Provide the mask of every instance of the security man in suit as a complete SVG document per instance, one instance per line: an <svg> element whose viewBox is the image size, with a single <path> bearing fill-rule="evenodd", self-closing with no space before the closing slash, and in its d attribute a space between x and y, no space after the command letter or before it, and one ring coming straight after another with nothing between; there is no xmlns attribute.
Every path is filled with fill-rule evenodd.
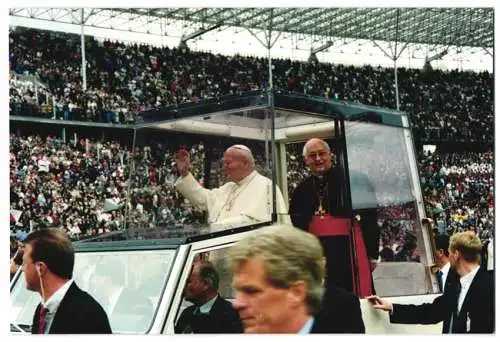
<svg viewBox="0 0 500 342"><path fill-rule="evenodd" d="M448 276L456 278L456 272L451 269L449 258L449 236L444 234L440 234L435 237L435 253L434 251L436 265L439 269L436 274L439 286L441 292L443 292L447 283Z"/></svg>
<svg viewBox="0 0 500 342"><path fill-rule="evenodd" d="M107 315L99 303L86 292L82 291L72 279L74 264L74 252L70 241L65 232L57 229L46 228L31 233L24 242L23 269L28 290L40 293L42 301L37 307L34 314L32 329L32 334L110 334L111 330Z"/></svg>
<svg viewBox="0 0 500 342"><path fill-rule="evenodd" d="M218 294L219 280L218 274L212 263L202 260L194 263L194 264L185 289L185 299L195 304L183 310L180 316L175 327L175 333L243 333L243 328L237 312L233 308L231 303L223 298Z"/></svg>
<svg viewBox="0 0 500 342"><path fill-rule="evenodd" d="M482 244L476 234L469 232L460 232L451 236L449 244L449 259L452 270L456 272L457 277L451 277L451 270L447 278L444 293L432 302L419 305L411 305L393 304L374 295L368 298L373 304L374 308L390 312L390 319L391 323L414 324L435 324L443 320L443 333L494 333L494 290L493 279L479 267Z"/></svg>
<svg viewBox="0 0 500 342"><path fill-rule="evenodd" d="M364 330L358 298L345 290L329 287L324 295L325 262L322 245L314 235L289 225L282 225L259 229L233 246L228 253L233 275L233 286L237 292L233 305L238 312L243 323L246 333L296 333L300 334L317 333L358 333Z"/></svg>

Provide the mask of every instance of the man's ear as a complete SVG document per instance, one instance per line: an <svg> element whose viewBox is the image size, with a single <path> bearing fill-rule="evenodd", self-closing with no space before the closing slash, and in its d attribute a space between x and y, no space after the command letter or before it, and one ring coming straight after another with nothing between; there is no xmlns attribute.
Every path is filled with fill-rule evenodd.
<svg viewBox="0 0 500 342"><path fill-rule="evenodd" d="M307 296L307 284L302 280L298 280L293 283L289 288L288 294L288 298L293 307L297 307L305 303Z"/></svg>

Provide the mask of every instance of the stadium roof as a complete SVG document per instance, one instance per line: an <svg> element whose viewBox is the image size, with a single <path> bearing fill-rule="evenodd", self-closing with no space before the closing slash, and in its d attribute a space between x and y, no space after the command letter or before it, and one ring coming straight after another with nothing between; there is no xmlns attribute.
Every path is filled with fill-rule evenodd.
<svg viewBox="0 0 500 342"><path fill-rule="evenodd" d="M234 26L249 29L268 30L298 34L312 35L316 37L379 40L383 41L466 47L493 48L494 42L494 8L144 8L118 8L116 9L87 9L83 22L87 24L92 17L105 14L111 18L122 18L127 22L136 21L144 23L163 23L167 20L180 20L198 29L216 25L221 27ZM79 14L80 9L42 8L11 8L8 13L13 16L22 16L57 21L61 19L64 10L73 24L82 24L82 19ZM91 26L100 27L94 21Z"/></svg>

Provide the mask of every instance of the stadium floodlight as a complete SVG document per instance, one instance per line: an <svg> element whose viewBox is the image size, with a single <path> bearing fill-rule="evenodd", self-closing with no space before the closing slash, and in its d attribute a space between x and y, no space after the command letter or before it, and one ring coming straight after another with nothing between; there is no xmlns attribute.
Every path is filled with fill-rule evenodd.
<svg viewBox="0 0 500 342"><path fill-rule="evenodd" d="M442 57L443 57L448 54L448 50L446 49L441 52L430 57L426 57L426 62L433 62L431 61L442 59Z"/></svg>
<svg viewBox="0 0 500 342"><path fill-rule="evenodd" d="M314 54L314 55L325 50L329 48L333 45L333 42L331 41L327 41L325 44L317 48L313 49L311 49L311 55Z"/></svg>
<svg viewBox="0 0 500 342"><path fill-rule="evenodd" d="M183 47L185 48L187 47L186 42L191 39L193 39L202 35L206 33L214 30L221 27L224 24L221 20L214 25L209 27L204 28L200 28L200 29L192 33L185 36L183 35L180 42L179 47Z"/></svg>
<svg viewBox="0 0 500 342"><path fill-rule="evenodd" d="M310 63L318 63L318 59L316 54L325 50L332 46L334 44L330 41L327 41L325 44L317 48L313 49L311 49L311 52L308 61Z"/></svg>

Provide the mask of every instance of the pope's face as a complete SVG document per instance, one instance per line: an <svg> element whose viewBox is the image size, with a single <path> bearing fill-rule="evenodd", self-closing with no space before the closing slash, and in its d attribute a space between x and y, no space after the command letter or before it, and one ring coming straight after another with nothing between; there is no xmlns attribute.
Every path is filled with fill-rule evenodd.
<svg viewBox="0 0 500 342"><path fill-rule="evenodd" d="M229 149L224 153L223 160L223 165L222 170L226 177L228 181L237 182L243 179L247 175L248 171L248 161L242 154L242 153L233 149Z"/></svg>

